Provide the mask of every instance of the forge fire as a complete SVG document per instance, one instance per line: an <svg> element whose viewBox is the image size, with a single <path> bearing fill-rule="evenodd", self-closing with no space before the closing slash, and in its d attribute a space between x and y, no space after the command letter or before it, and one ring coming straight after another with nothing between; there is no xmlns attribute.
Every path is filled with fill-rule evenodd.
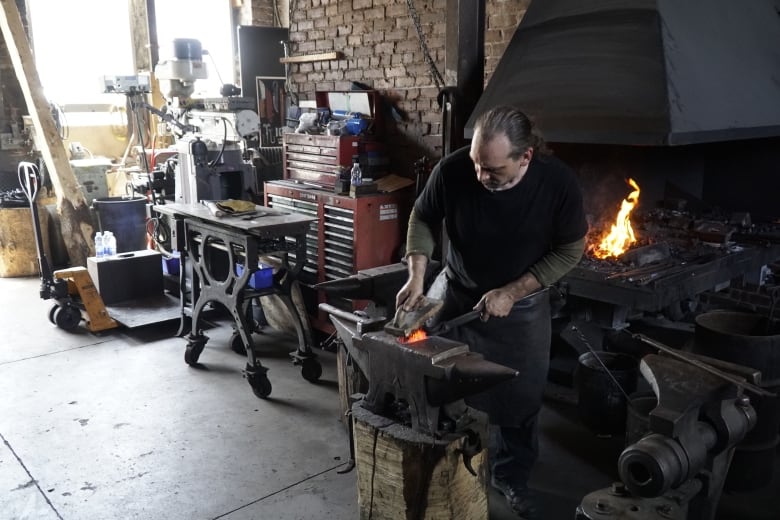
<svg viewBox="0 0 780 520"><path fill-rule="evenodd" d="M632 212L638 204L640 192L639 186L633 179L629 178L627 182L634 190L623 200L615 221L611 226L610 231L594 241L588 247L588 252L597 259L604 259L612 257L617 258L629 249L637 240L631 222L630 217Z"/></svg>

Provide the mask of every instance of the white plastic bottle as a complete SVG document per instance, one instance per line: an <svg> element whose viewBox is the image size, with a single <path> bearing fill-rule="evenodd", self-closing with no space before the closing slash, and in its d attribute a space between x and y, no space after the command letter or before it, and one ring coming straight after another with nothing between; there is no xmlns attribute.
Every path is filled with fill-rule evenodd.
<svg viewBox="0 0 780 520"><path fill-rule="evenodd" d="M104 238L104 242L108 242L106 244L107 256L113 256L117 253L116 249L117 247L116 242L116 238L112 232L107 232L109 237Z"/></svg>
<svg viewBox="0 0 780 520"><path fill-rule="evenodd" d="M102 232L98 231L95 236L95 254L96 258L102 258L105 256L104 245L104 240Z"/></svg>
<svg viewBox="0 0 780 520"><path fill-rule="evenodd" d="M351 171L351 184L357 186L362 184L362 172L359 161L359 155L353 155L353 163Z"/></svg>

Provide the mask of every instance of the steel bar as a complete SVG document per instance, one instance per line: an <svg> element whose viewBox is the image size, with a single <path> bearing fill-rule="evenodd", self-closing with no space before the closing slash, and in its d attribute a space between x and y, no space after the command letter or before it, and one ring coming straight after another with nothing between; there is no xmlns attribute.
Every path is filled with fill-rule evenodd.
<svg viewBox="0 0 780 520"><path fill-rule="evenodd" d="M754 394L767 397L775 397L776 394L763 389L715 368L708 364L690 357L664 344L650 338L642 334L633 334L632 337L645 343L673 357L677 358L718 377Z"/></svg>

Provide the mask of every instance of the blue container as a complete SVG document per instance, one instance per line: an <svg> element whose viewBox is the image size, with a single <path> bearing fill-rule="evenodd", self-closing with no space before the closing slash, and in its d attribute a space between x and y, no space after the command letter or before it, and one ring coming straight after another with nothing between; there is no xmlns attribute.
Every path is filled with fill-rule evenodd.
<svg viewBox="0 0 780 520"><path fill-rule="evenodd" d="M176 276L180 274L180 254L176 251L169 257L161 256L163 273L167 275L172 275Z"/></svg>
<svg viewBox="0 0 780 520"><path fill-rule="evenodd" d="M252 274L249 279L248 286L254 289L259 290L272 287L273 283L273 268L260 263L258 266L258 270L253 273ZM241 276L244 270L244 266L240 264L236 264L236 275Z"/></svg>

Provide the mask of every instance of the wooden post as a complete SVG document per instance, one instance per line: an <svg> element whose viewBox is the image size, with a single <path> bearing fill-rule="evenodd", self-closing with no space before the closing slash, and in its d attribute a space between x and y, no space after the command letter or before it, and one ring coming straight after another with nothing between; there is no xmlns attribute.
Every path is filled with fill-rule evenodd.
<svg viewBox="0 0 780 520"><path fill-rule="evenodd" d="M71 265L86 265L86 259L94 250L93 239L94 227L92 215L86 203L85 197L71 168L63 142L58 133L35 66L31 50L15 0L0 0L0 28L9 52L11 60L36 131L38 144L55 189L63 239L70 258Z"/></svg>
<svg viewBox="0 0 780 520"><path fill-rule="evenodd" d="M465 466L462 453L466 435L456 435L440 440L424 435L391 420L372 413L356 403L353 408L355 455L357 472L359 519L367 520L488 520L488 510L486 475L487 450L485 448L470 460L477 476L472 475ZM481 435L483 446L488 441L483 431Z"/></svg>

